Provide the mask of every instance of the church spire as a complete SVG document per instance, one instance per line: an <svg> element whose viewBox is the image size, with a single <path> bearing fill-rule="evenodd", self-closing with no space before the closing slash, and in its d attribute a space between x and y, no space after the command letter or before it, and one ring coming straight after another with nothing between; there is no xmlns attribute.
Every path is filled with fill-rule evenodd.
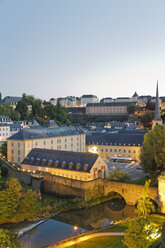
<svg viewBox="0 0 165 248"><path fill-rule="evenodd" d="M159 98L158 85L158 81L157 81L156 96L155 110L155 114L154 118L152 122L152 127L153 129L156 125L160 124L158 125L162 125L162 120L160 116L160 109Z"/></svg>
<svg viewBox="0 0 165 248"><path fill-rule="evenodd" d="M158 85L158 81L157 81L156 96L155 111L154 121L155 120L161 120L160 113L160 109L159 98Z"/></svg>

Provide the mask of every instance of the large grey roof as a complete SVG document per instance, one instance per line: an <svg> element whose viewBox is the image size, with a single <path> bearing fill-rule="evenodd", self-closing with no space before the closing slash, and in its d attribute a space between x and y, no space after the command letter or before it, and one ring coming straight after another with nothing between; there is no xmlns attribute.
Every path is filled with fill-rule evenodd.
<svg viewBox="0 0 165 248"><path fill-rule="evenodd" d="M73 126L58 126L54 128L36 128L38 129L25 128L23 129L19 132L10 137L9 139L24 140L34 139L45 138L60 136L75 135L84 133L82 130Z"/></svg>
<svg viewBox="0 0 165 248"><path fill-rule="evenodd" d="M80 98L94 98L92 97L96 98L98 96L94 95L84 95Z"/></svg>
<svg viewBox="0 0 165 248"><path fill-rule="evenodd" d="M91 144L98 145L102 145L121 146L142 146L144 138L144 132L137 132L137 133L134 131L127 131L129 132L113 133L106 133L98 134L98 133L90 135L88 133L86 136L86 145L93 145Z"/></svg>
<svg viewBox="0 0 165 248"><path fill-rule="evenodd" d="M36 166L53 167L53 168L66 169L76 171L90 172L91 169L98 157L98 155L97 154L87 153L78 152L64 151L54 150L48 149L44 149L34 148L36 149L32 149L25 159L23 160L22 164L27 164ZM77 164L80 163L80 165L79 169L76 169L76 164ZM72 161L72 167L69 168L69 163L71 163ZM65 165L63 168L62 164L65 160ZM44 159L46 160L44 164L43 164L42 160ZM49 160L53 161L51 162L53 163L49 164ZM86 164L86 170L83 169ZM58 165L54 162L58 161ZM30 159L32 156L33 160Z"/></svg>
<svg viewBox="0 0 165 248"><path fill-rule="evenodd" d="M0 103L1 104L5 103L9 103L13 102L16 103L22 99L22 97L8 96L7 96L4 98L3 99Z"/></svg>
<svg viewBox="0 0 165 248"><path fill-rule="evenodd" d="M8 116L6 116L0 115L0 121L4 120L5 118L5 121L11 121L10 117Z"/></svg>
<svg viewBox="0 0 165 248"><path fill-rule="evenodd" d="M135 103L133 102L111 102L107 103L89 103L88 102L87 107L99 107L114 106L126 106L132 103Z"/></svg>

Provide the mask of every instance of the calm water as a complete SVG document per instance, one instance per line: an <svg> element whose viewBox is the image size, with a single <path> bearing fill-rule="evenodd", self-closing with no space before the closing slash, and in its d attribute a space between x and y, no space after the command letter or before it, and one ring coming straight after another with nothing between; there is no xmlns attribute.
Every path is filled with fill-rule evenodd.
<svg viewBox="0 0 165 248"><path fill-rule="evenodd" d="M67 212L65 213L61 213L29 231L21 237L21 243L24 248L42 248L47 246L56 242L81 233L92 230L107 226L114 221L125 219L129 217L133 217L135 208L134 206L130 206L126 205L121 211L121 204L113 202L107 202L88 209ZM10 227L9 229L14 231L18 231L22 228L24 228L30 224L28 223L23 223ZM78 226L77 231L74 231L74 225Z"/></svg>

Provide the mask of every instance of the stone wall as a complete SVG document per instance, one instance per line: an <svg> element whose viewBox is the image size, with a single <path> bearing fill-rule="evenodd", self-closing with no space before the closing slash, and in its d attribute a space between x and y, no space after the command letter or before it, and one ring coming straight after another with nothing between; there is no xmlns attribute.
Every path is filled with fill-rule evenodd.
<svg viewBox="0 0 165 248"><path fill-rule="evenodd" d="M97 179L86 182L71 179L57 176L48 174L44 174L44 188L45 192L67 196L77 196L82 198L85 200L89 200L93 198L96 198L100 196L107 196L112 192L116 192L120 194L125 200L128 205L136 205L138 201L142 194L144 186L124 183L108 181L103 179ZM153 200L158 204L159 204L158 192L157 188L151 187L149 189L149 197Z"/></svg>
<svg viewBox="0 0 165 248"><path fill-rule="evenodd" d="M83 181L75 180L58 176L47 174L45 172L44 179L44 191L47 193L64 196L75 196L80 197L84 199L85 198L84 183Z"/></svg>
<svg viewBox="0 0 165 248"><path fill-rule="evenodd" d="M40 179L32 177L30 174L20 171L16 169L6 161L5 160L0 158L0 163L1 163L3 167L8 169L9 176L17 177L23 184L32 186L33 189L38 190L42 190L43 188L43 179Z"/></svg>

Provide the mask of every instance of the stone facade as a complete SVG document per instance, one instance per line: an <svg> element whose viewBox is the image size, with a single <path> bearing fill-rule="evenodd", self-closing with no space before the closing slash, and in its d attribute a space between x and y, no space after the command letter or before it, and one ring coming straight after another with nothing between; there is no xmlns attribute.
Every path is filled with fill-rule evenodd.
<svg viewBox="0 0 165 248"><path fill-rule="evenodd" d="M11 138L7 140L7 159L13 163L17 163L20 164L30 151L34 148L39 148L50 149L63 150L81 152L85 152L85 134L79 134L75 135L66 135L54 137L41 138L39 139L36 138L24 140L14 139Z"/></svg>
<svg viewBox="0 0 165 248"><path fill-rule="evenodd" d="M111 158L112 157L121 157L132 158L134 160L139 161L139 157L140 153L141 145L137 146L119 146L103 145L99 145L95 144L97 145L87 145L86 148L86 152L88 152L97 153L102 159L106 160Z"/></svg>
<svg viewBox="0 0 165 248"><path fill-rule="evenodd" d="M21 165L23 171L31 172L35 173L36 171L49 173L58 176L77 180L84 181L89 181L98 178L106 178L108 169L107 165L98 155L86 153L81 153L66 151L60 151L45 149L33 149L23 161Z"/></svg>
<svg viewBox="0 0 165 248"><path fill-rule="evenodd" d="M114 182L101 179L98 179L86 182L58 177L57 176L45 174L44 179L45 192L72 196L78 196L84 199L85 200L89 200L93 198L97 198L99 196L108 196L110 193L115 192L119 193L125 200L128 205L136 205L140 197L141 197L144 186L139 185L135 185L126 183ZM162 192L158 192L158 189L150 186L149 191L149 197L154 201L160 206L159 198L159 194ZM164 209L160 209L162 213L165 213Z"/></svg>

